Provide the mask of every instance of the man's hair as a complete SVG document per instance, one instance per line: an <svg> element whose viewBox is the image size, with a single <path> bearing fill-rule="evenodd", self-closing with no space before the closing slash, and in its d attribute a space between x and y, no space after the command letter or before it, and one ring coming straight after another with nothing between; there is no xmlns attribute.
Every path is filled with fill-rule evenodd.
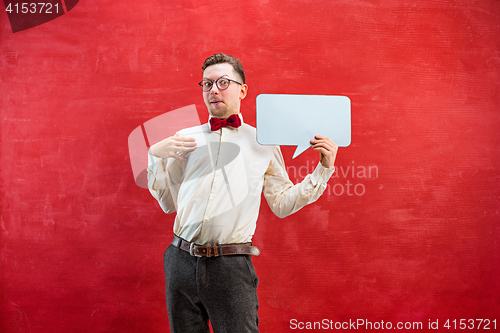
<svg viewBox="0 0 500 333"><path fill-rule="evenodd" d="M245 76L243 68L241 61L237 58L230 55L227 55L223 53L219 53L211 56L207 58L203 64L202 69L202 73L208 67L217 64L225 63L229 63L239 75L241 78L243 82L241 83L245 84Z"/></svg>

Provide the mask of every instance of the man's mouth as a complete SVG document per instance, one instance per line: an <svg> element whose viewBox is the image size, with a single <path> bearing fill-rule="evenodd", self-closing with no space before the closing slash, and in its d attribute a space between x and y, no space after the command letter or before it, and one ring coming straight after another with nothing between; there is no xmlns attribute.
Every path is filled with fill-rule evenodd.
<svg viewBox="0 0 500 333"><path fill-rule="evenodd" d="M219 100L213 100L209 102L214 105L217 105L223 102Z"/></svg>

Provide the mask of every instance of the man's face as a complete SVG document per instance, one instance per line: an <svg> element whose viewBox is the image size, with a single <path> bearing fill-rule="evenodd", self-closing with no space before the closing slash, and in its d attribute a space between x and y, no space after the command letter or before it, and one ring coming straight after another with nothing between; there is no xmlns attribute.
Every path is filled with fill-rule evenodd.
<svg viewBox="0 0 500 333"><path fill-rule="evenodd" d="M228 63L223 63L210 66L205 69L203 73L203 79L209 79L214 81L211 91L203 92L204 101L210 114L214 117L224 119L233 114L236 114L240 112L240 103L243 98L245 98L248 88L246 84L240 85L234 82L230 82L229 87L224 90L220 90L215 83L216 80L222 77L237 81L241 83L241 79L232 66Z"/></svg>

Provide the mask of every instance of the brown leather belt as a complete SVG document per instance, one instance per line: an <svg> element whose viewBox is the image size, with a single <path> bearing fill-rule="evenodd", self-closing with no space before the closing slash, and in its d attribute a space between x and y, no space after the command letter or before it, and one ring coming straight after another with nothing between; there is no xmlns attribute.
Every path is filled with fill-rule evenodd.
<svg viewBox="0 0 500 333"><path fill-rule="evenodd" d="M172 245L190 253L192 256L199 257L217 257L223 255L252 255L257 256L260 254L260 250L251 243L227 244L219 244L204 246L189 242L175 235L173 235Z"/></svg>

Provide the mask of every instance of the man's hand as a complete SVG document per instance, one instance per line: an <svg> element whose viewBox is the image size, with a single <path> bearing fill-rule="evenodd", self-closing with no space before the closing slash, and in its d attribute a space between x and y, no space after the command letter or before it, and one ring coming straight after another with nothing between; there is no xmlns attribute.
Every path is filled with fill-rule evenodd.
<svg viewBox="0 0 500 333"><path fill-rule="evenodd" d="M179 133L176 133L175 135L165 139L157 143L150 147L150 154L157 157L162 158L167 158L172 157L178 160L183 161L187 161L185 154L192 151L196 150L196 143L194 138L184 137L180 137Z"/></svg>
<svg viewBox="0 0 500 333"><path fill-rule="evenodd" d="M313 150L320 152L320 161L323 166L332 170L334 169L334 164L336 157L338 146L334 143L328 138L320 135L315 135L316 140L311 140Z"/></svg>

